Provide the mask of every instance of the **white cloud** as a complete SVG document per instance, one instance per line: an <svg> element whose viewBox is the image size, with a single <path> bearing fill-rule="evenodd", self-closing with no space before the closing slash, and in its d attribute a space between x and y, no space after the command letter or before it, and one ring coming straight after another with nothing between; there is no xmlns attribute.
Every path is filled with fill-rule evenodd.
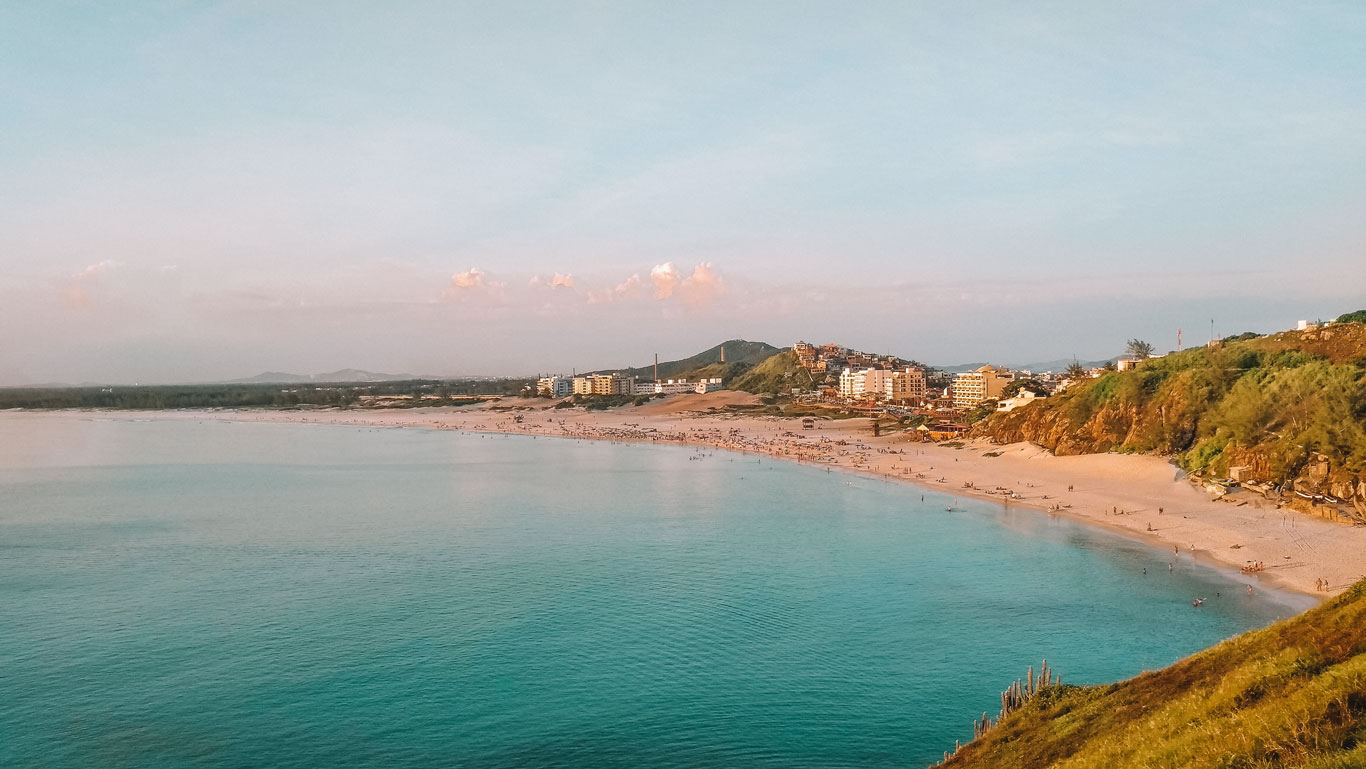
<svg viewBox="0 0 1366 769"><path fill-rule="evenodd" d="M672 262L667 262L653 267L650 272L650 279L654 287L654 298L661 300L669 299L673 295L680 280L679 272Z"/></svg>

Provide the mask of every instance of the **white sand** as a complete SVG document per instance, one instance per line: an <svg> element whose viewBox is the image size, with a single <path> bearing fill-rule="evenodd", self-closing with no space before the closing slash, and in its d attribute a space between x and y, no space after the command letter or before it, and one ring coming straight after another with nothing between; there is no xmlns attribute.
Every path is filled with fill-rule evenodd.
<svg viewBox="0 0 1366 769"><path fill-rule="evenodd" d="M1366 576L1366 528L1349 526L1284 509L1248 493L1232 501L1214 501L1208 493L1179 478L1178 468L1161 458L1113 454L1057 457L1029 443L1000 447L973 442L960 449L912 442L905 432L873 438L868 419L819 420L817 429L803 430L799 419L709 413L705 410L729 404L754 402L751 395L724 393L674 396L642 406L602 412L550 408L544 399L507 399L473 407L394 410L139 412L137 418L182 418L422 427L594 439L683 443L762 453L786 459L908 481L943 492L979 496L1009 505L1025 505L1112 528L1174 549L1173 558L1203 558L1235 569L1260 561L1265 568L1244 578L1252 586L1265 582L1326 598ZM1316 590L1318 579L1327 580L1328 591Z"/></svg>

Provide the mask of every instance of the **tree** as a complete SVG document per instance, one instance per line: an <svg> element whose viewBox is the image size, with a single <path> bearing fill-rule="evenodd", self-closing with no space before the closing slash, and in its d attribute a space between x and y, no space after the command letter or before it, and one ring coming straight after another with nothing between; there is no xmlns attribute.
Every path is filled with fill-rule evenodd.
<svg viewBox="0 0 1366 769"><path fill-rule="evenodd" d="M1027 390L1040 397L1046 396L1048 392L1045 386L1036 379L1027 378L1012 381L1003 388L1002 394L1002 398L1010 398L1015 396L1023 390Z"/></svg>
<svg viewBox="0 0 1366 769"><path fill-rule="evenodd" d="M1086 379L1089 375L1089 370L1075 359L1066 369L1066 374L1069 379L1076 380Z"/></svg>
<svg viewBox="0 0 1366 769"><path fill-rule="evenodd" d="M1150 343L1137 339L1132 339L1127 342L1126 353L1131 356L1140 360L1151 357L1154 349Z"/></svg>
<svg viewBox="0 0 1366 769"><path fill-rule="evenodd" d="M1362 323L1366 323L1366 309L1356 311L1343 314L1337 318L1337 322L1342 323L1351 322Z"/></svg>
<svg viewBox="0 0 1366 769"><path fill-rule="evenodd" d="M1117 365L1115 361L1111 360L1112 361L1107 361L1102 365L1102 369L1106 371L1114 371L1117 369Z"/></svg>

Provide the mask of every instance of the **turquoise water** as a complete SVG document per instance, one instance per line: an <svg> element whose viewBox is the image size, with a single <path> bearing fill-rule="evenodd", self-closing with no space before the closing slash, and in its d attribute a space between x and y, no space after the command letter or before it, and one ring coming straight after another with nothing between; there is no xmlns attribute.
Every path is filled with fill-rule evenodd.
<svg viewBox="0 0 1366 769"><path fill-rule="evenodd" d="M938 759L1028 666L1045 657L1071 683L1110 681L1152 668L1304 607L1304 599L1245 594L1236 579L1180 559L1169 574L1170 553L1039 514L751 456L662 446L631 446L416 430L182 421L143 422L0 413L0 767L919 767Z"/></svg>

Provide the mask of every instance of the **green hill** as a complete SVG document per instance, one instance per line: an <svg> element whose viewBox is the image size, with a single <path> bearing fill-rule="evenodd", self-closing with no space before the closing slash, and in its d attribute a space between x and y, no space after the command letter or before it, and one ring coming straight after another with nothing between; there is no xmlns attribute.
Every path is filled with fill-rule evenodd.
<svg viewBox="0 0 1366 769"><path fill-rule="evenodd" d="M774 394L788 391L794 387L809 389L816 383L809 371L799 366L795 355L790 348L772 355L728 383L734 389L755 393Z"/></svg>
<svg viewBox="0 0 1366 769"><path fill-rule="evenodd" d="M1136 368L1081 381L1045 401L990 417L974 427L974 434L1003 442L1030 441L1063 455L1114 451L1170 454L1185 470L1223 478L1236 466L1244 477L1269 484L1290 503L1302 504L1307 496L1339 507L1342 513L1366 521L1366 324L1347 322L1310 330L1262 336L1245 334L1208 346L1145 361Z"/></svg>
<svg viewBox="0 0 1366 769"><path fill-rule="evenodd" d="M712 377L730 378L736 376L779 352L780 348L764 343L737 339L727 341L687 358L659 363L658 369L660 378L665 379ZM654 378L654 365L649 365L627 369L621 372L631 376L649 379ZM721 365L721 349L725 349L725 366Z"/></svg>
<svg viewBox="0 0 1366 769"><path fill-rule="evenodd" d="M1109 769L1113 767L1161 767L1175 769L1344 769L1366 767L1366 584L1364 580L1328 603L1289 620L1233 638L1167 668L1112 685L1081 687L1061 685L1038 688L1038 693L941 764L950 769Z"/></svg>

